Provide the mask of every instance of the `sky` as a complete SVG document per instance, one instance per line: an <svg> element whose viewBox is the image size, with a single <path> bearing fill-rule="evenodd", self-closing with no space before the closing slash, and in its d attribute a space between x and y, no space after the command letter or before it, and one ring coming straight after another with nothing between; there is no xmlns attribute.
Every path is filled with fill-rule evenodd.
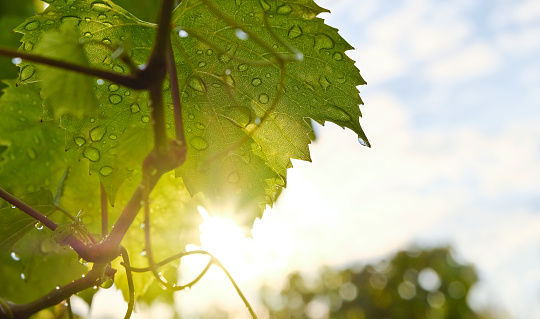
<svg viewBox="0 0 540 319"><path fill-rule="evenodd" d="M315 272L321 265L344 266L360 261L369 262L414 245L425 247L452 245L459 259L476 265L481 280L470 297L473 308L494 307L507 312L515 319L540 319L540 101L540 0L318 0L318 4L331 10L332 14L323 14L326 23L339 29L341 34L356 50L348 52L369 85L359 87L363 101L361 123L372 144L371 149L359 145L355 134L331 124L316 128L318 140L310 147L313 163L294 161L294 168L289 170L288 185L275 207L255 223L252 238L248 238L233 226L209 217L201 227L203 247L216 252L256 307L258 286L264 282L279 288L290 271ZM241 310L242 303L222 273L216 268L189 292L178 294L178 302L187 318L194 318L214 302ZM201 267L203 260L194 259L182 267L182 276L188 277ZM111 310L94 307L93 317L107 316ZM166 319L163 306L148 311ZM209 235L213 226L222 229L217 238ZM98 295L97 300L120 298L114 295ZM246 311L238 310L237 318L250 318ZM117 317L122 316L123 309L118 309Z"/></svg>

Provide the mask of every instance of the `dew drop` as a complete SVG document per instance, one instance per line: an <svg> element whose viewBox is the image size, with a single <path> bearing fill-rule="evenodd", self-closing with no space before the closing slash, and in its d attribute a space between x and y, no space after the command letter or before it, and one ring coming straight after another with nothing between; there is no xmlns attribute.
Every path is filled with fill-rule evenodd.
<svg viewBox="0 0 540 319"><path fill-rule="evenodd" d="M277 8L277 12L278 14L287 15L291 13L292 11L292 7L290 5L286 4L282 5Z"/></svg>
<svg viewBox="0 0 540 319"><path fill-rule="evenodd" d="M92 123L96 122L95 121L95 118L90 118L89 122L90 121Z"/></svg>
<svg viewBox="0 0 540 319"><path fill-rule="evenodd" d="M94 3L93 1L91 8L96 11L99 12L106 12L110 10L112 10L111 6L103 2L99 1L95 1Z"/></svg>
<svg viewBox="0 0 540 319"><path fill-rule="evenodd" d="M57 290L60 290L61 287L58 285L54 288Z"/></svg>
<svg viewBox="0 0 540 319"><path fill-rule="evenodd" d="M202 123L198 122L200 123L196 123L196 128L202 130L206 129L205 128L205 127Z"/></svg>
<svg viewBox="0 0 540 319"><path fill-rule="evenodd" d="M294 26L289 29L288 33L288 37L291 39L297 38L298 37L302 35L303 33L302 29L297 25L295 24Z"/></svg>
<svg viewBox="0 0 540 319"><path fill-rule="evenodd" d="M326 77L327 76L321 75L319 79L319 83L324 90L328 90L327 89L331 84Z"/></svg>
<svg viewBox="0 0 540 319"><path fill-rule="evenodd" d="M260 0L261 7L262 7L264 11L267 11L271 9L271 6L264 0Z"/></svg>
<svg viewBox="0 0 540 319"><path fill-rule="evenodd" d="M332 49L334 46L334 42L329 36L325 34L320 33L315 36L315 44L314 46L315 50L319 51L327 49Z"/></svg>
<svg viewBox="0 0 540 319"><path fill-rule="evenodd" d="M113 70L116 72L120 73L124 73L124 68L121 66L117 64L116 63L113 67Z"/></svg>
<svg viewBox="0 0 540 319"><path fill-rule="evenodd" d="M18 254L13 251L12 253L11 251L11 255L10 253L12 259L16 261L20 261L20 256L19 258Z"/></svg>
<svg viewBox="0 0 540 319"><path fill-rule="evenodd" d="M27 150L27 153L29 157L31 160L35 159L37 155L36 154L35 150L31 147L30 146Z"/></svg>
<svg viewBox="0 0 540 319"><path fill-rule="evenodd" d="M190 87L196 91L200 92L204 92L205 91L205 87L204 83L200 78L196 77L191 77L188 83L189 87Z"/></svg>
<svg viewBox="0 0 540 319"><path fill-rule="evenodd" d="M23 281L24 280L26 279L26 275L23 273L21 273L20 277Z"/></svg>
<svg viewBox="0 0 540 319"><path fill-rule="evenodd" d="M74 140L75 142L79 147L85 144L86 142L86 140L82 137L75 137Z"/></svg>
<svg viewBox="0 0 540 319"><path fill-rule="evenodd" d="M261 117L256 117L256 118L254 122L256 126L257 124L257 126L261 124L262 120Z"/></svg>
<svg viewBox="0 0 540 319"><path fill-rule="evenodd" d="M93 36L91 32L85 32L83 36L86 38L91 38Z"/></svg>
<svg viewBox="0 0 540 319"><path fill-rule="evenodd" d="M28 41L27 40L24 44L24 50L27 51L31 51L33 48L34 44L32 42Z"/></svg>
<svg viewBox="0 0 540 319"><path fill-rule="evenodd" d="M363 139L364 138L358 137L358 141L362 146L366 146L366 147L368 146L367 142Z"/></svg>
<svg viewBox="0 0 540 319"><path fill-rule="evenodd" d="M120 104L118 103L122 102L122 97L120 95L116 94L113 94L109 96L109 101L113 104Z"/></svg>
<svg viewBox="0 0 540 319"><path fill-rule="evenodd" d="M93 147L87 147L83 152L83 156L93 162L97 162L100 158L100 155L99 150Z"/></svg>
<svg viewBox="0 0 540 319"><path fill-rule="evenodd" d="M28 66L23 67L22 71L21 69L20 77L22 81L28 80L30 78L34 75L35 71L35 67L31 65L26 65Z"/></svg>
<svg viewBox="0 0 540 319"><path fill-rule="evenodd" d="M178 35L179 33L179 37L184 38L188 37L190 35L184 30L179 30Z"/></svg>
<svg viewBox="0 0 540 319"><path fill-rule="evenodd" d="M251 114L250 110L245 107L241 106L231 107L226 117L227 119L231 121L232 124L236 126L241 128L245 128L251 121Z"/></svg>
<svg viewBox="0 0 540 319"><path fill-rule="evenodd" d="M236 47L235 46L231 46L226 52L220 54L218 58L220 62L227 63L231 60L231 56L233 56L234 55L236 51Z"/></svg>
<svg viewBox="0 0 540 319"><path fill-rule="evenodd" d="M96 82L98 85L103 85L104 84L104 80L102 79L97 79Z"/></svg>
<svg viewBox="0 0 540 319"><path fill-rule="evenodd" d="M89 132L90 137L92 141L97 142L102 140L107 131L107 130L106 126L98 126L94 128Z"/></svg>
<svg viewBox="0 0 540 319"><path fill-rule="evenodd" d="M102 176L106 176L110 175L113 171L113 168L109 166L105 166L101 168L99 172Z"/></svg>
<svg viewBox="0 0 540 319"><path fill-rule="evenodd" d="M150 118L149 117L145 115L146 116L142 116L141 119L141 121L144 123L148 123Z"/></svg>
<svg viewBox="0 0 540 319"><path fill-rule="evenodd" d="M40 27L40 22L39 20L35 20L26 24L24 28L26 29L24 30L30 31L35 30Z"/></svg>
<svg viewBox="0 0 540 319"><path fill-rule="evenodd" d="M337 61L341 61L343 58L342 54L340 52L336 52L335 54L334 52L333 59Z"/></svg>
<svg viewBox="0 0 540 319"><path fill-rule="evenodd" d="M206 140L201 137L197 136L194 136L190 141L191 146L195 149L200 151L206 149L208 146L208 144Z"/></svg>
<svg viewBox="0 0 540 319"><path fill-rule="evenodd" d="M138 104L132 104L130 108L132 113L136 113L140 111L140 108Z"/></svg>
<svg viewBox="0 0 540 319"><path fill-rule="evenodd" d="M213 50L212 49L208 49L206 52L207 55L210 56L213 54Z"/></svg>
<svg viewBox="0 0 540 319"><path fill-rule="evenodd" d="M42 230L44 226L41 222L37 221L39 222L34 223L36 224L34 225L37 230Z"/></svg>
<svg viewBox="0 0 540 319"><path fill-rule="evenodd" d="M189 114L188 117L188 118L192 120L196 117L192 114Z"/></svg>
<svg viewBox="0 0 540 319"><path fill-rule="evenodd" d="M190 291L190 287L185 287L184 290L185 292L189 292Z"/></svg>
<svg viewBox="0 0 540 319"><path fill-rule="evenodd" d="M109 137L109 139L114 140L118 139L117 138L117 135L113 134L110 134Z"/></svg>
<svg viewBox="0 0 540 319"><path fill-rule="evenodd" d="M235 31L235 35L241 40L247 40L249 36L248 35L247 33L240 29L236 29Z"/></svg>
<svg viewBox="0 0 540 319"><path fill-rule="evenodd" d="M103 43L107 45L111 45L112 44L111 40L107 38L103 38L102 41Z"/></svg>
<svg viewBox="0 0 540 319"><path fill-rule="evenodd" d="M252 78L251 84L254 86L258 86L262 84L262 80L259 78L254 78L253 80Z"/></svg>
<svg viewBox="0 0 540 319"><path fill-rule="evenodd" d="M206 63L204 61L200 61L202 62L199 62L198 67L200 68L204 68L202 67L206 66Z"/></svg>
<svg viewBox="0 0 540 319"><path fill-rule="evenodd" d="M259 102L262 102L260 103L265 104L269 102L269 98L268 95L263 93L259 95Z"/></svg>
<svg viewBox="0 0 540 319"><path fill-rule="evenodd" d="M238 70L239 71L243 72L246 71L248 69L248 65L246 64L240 64L240 66L239 64L237 68Z"/></svg>
<svg viewBox="0 0 540 319"><path fill-rule="evenodd" d="M21 63L22 61L22 59L17 57L15 58L14 58L11 60L12 64L17 65Z"/></svg>
<svg viewBox="0 0 540 319"><path fill-rule="evenodd" d="M118 90L119 88L120 87L116 84L112 84L110 85L109 86L109 90L112 92L114 92Z"/></svg>

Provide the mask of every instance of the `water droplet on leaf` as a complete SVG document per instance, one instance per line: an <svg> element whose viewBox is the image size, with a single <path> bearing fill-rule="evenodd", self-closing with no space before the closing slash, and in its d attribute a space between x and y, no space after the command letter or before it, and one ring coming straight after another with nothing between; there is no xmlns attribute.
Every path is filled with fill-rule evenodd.
<svg viewBox="0 0 540 319"><path fill-rule="evenodd" d="M260 103L265 104L269 102L269 97L268 95L263 93L259 95L259 102L262 102Z"/></svg>
<svg viewBox="0 0 540 319"><path fill-rule="evenodd" d="M40 22L39 20L35 20L26 24L24 28L26 29L24 30L30 31L35 30L40 27Z"/></svg>
<svg viewBox="0 0 540 319"><path fill-rule="evenodd" d="M120 95L116 94L113 94L109 96L109 101L113 104L120 104L118 103L122 102L122 97Z"/></svg>
<svg viewBox="0 0 540 319"><path fill-rule="evenodd" d="M250 110L245 107L241 106L237 106L235 107L231 107L226 117L234 125L241 128L245 128L251 121L251 114Z"/></svg>
<svg viewBox="0 0 540 319"><path fill-rule="evenodd" d="M259 78L254 78L253 80L252 78L251 84L254 86L258 86L262 84L262 80Z"/></svg>
<svg viewBox="0 0 540 319"><path fill-rule="evenodd" d="M236 29L235 32L236 36L241 40L247 40L249 36L248 35L247 33L240 29Z"/></svg>
<svg viewBox="0 0 540 319"><path fill-rule="evenodd" d="M136 104L132 104L130 110L131 108L131 112L133 113L136 113L140 111L140 107Z"/></svg>
<svg viewBox="0 0 540 319"><path fill-rule="evenodd" d="M110 134L109 137L109 139L114 140L118 139L117 138L117 135L113 134Z"/></svg>
<svg viewBox="0 0 540 319"><path fill-rule="evenodd" d="M237 69L239 69L237 70L243 72L246 71L248 69L248 65L246 64L240 64Z"/></svg>
<svg viewBox="0 0 540 319"><path fill-rule="evenodd" d="M116 84L113 84L109 85L109 90L112 92L117 91L119 88L120 87Z"/></svg>
<svg viewBox="0 0 540 319"><path fill-rule="evenodd" d="M105 166L101 168L99 172L102 176L106 176L110 175L113 171L113 168L109 166Z"/></svg>
<svg viewBox="0 0 540 319"><path fill-rule="evenodd" d="M339 61L343 59L343 57L341 53L340 52L336 52L335 54L334 52L333 58L334 60Z"/></svg>
<svg viewBox="0 0 540 319"><path fill-rule="evenodd" d="M325 34L320 33L315 36L315 41L314 48L319 52L322 50L332 49L334 46L334 42L329 36Z"/></svg>
<svg viewBox="0 0 540 319"><path fill-rule="evenodd" d="M35 67L31 65L26 65L28 66L23 67L22 71L21 69L20 77L22 81L28 80L30 78L34 75L35 71Z"/></svg>
<svg viewBox="0 0 540 319"><path fill-rule="evenodd" d="M206 89L204 83L200 78L196 77L191 77L188 83L189 87L190 87L196 91L200 92L204 92Z"/></svg>
<svg viewBox="0 0 540 319"><path fill-rule="evenodd" d="M326 77L327 76L321 75L319 79L319 83L324 90L328 90L327 89L331 84Z"/></svg>
<svg viewBox="0 0 540 319"><path fill-rule="evenodd" d="M291 13L292 11L292 7L290 5L286 4L283 5L278 7L277 9L277 13L280 14L287 15Z"/></svg>
<svg viewBox="0 0 540 319"><path fill-rule="evenodd" d="M267 11L271 9L271 6L264 0L260 0L261 7L262 7L264 11Z"/></svg>
<svg viewBox="0 0 540 319"><path fill-rule="evenodd" d="M202 150L206 149L208 147L208 143L207 142L204 138L197 136L196 136L192 138L190 142L191 146L197 150L201 151Z"/></svg>
<svg viewBox="0 0 540 319"><path fill-rule="evenodd" d="M196 123L196 128L202 130L206 129L205 128L205 127L202 123L198 122L200 123Z"/></svg>
<svg viewBox="0 0 540 319"><path fill-rule="evenodd" d="M97 162L100 158L100 155L99 150L93 147L87 147L83 152L83 156L93 162Z"/></svg>
<svg viewBox="0 0 540 319"><path fill-rule="evenodd" d="M96 11L99 12L106 12L110 10L112 10L111 6L103 2L99 1L95 1L94 3L93 1L91 8Z"/></svg>
<svg viewBox="0 0 540 319"><path fill-rule="evenodd" d="M33 48L34 44L32 42L28 41L27 40L24 44L24 50L27 51L31 51Z"/></svg>
<svg viewBox="0 0 540 319"><path fill-rule="evenodd" d="M302 29L297 25L295 24L288 32L288 37L292 39L296 38L302 35L303 33Z"/></svg>
<svg viewBox="0 0 540 319"><path fill-rule="evenodd" d="M34 223L36 224L34 225L37 230L42 230L44 226L41 222L37 221L39 222Z"/></svg>
<svg viewBox="0 0 540 319"><path fill-rule="evenodd" d="M75 142L79 147L85 144L86 142L86 140L82 137L75 137L74 140Z"/></svg>
<svg viewBox="0 0 540 319"><path fill-rule="evenodd" d="M146 116L141 117L141 121L144 123L148 123L150 119L149 117L145 115Z"/></svg>
<svg viewBox="0 0 540 319"><path fill-rule="evenodd" d="M107 131L107 130L106 126L102 125L104 126L98 126L92 129L89 133L91 140L95 142L102 140Z"/></svg>

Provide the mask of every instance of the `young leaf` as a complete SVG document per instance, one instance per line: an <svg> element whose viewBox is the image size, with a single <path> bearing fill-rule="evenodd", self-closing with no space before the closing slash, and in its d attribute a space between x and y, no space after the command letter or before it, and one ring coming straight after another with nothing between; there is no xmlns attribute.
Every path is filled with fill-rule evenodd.
<svg viewBox="0 0 540 319"><path fill-rule="evenodd" d="M51 110L54 118L59 118L65 114L71 114L79 118L86 116L92 116L98 113L99 107L98 102L95 95L91 78L82 74L43 65L38 65L38 69L41 75L42 87L41 95L47 108ZM53 31L44 33L35 50L36 53L44 56L84 66L89 65L82 45L79 41L79 32L77 26L77 20L64 20L60 28L60 32Z"/></svg>

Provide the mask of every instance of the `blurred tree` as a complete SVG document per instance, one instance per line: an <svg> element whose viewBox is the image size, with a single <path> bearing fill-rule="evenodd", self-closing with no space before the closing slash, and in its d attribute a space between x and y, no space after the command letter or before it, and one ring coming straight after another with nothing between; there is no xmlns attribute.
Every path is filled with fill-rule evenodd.
<svg viewBox="0 0 540 319"><path fill-rule="evenodd" d="M375 265L338 270L329 268L322 269L315 280L304 277L297 272L290 275L286 287L278 294L267 287L262 287L261 294L263 302L269 310L270 318L284 319L301 318L320 319L325 318L348 319L381 319L385 318L400 319L430 319L457 318L470 319L483 317L472 310L467 303L467 298L470 288L479 280L473 265L461 265L453 259L450 248L446 247L427 250L419 250L401 251L389 260L384 260Z"/></svg>

